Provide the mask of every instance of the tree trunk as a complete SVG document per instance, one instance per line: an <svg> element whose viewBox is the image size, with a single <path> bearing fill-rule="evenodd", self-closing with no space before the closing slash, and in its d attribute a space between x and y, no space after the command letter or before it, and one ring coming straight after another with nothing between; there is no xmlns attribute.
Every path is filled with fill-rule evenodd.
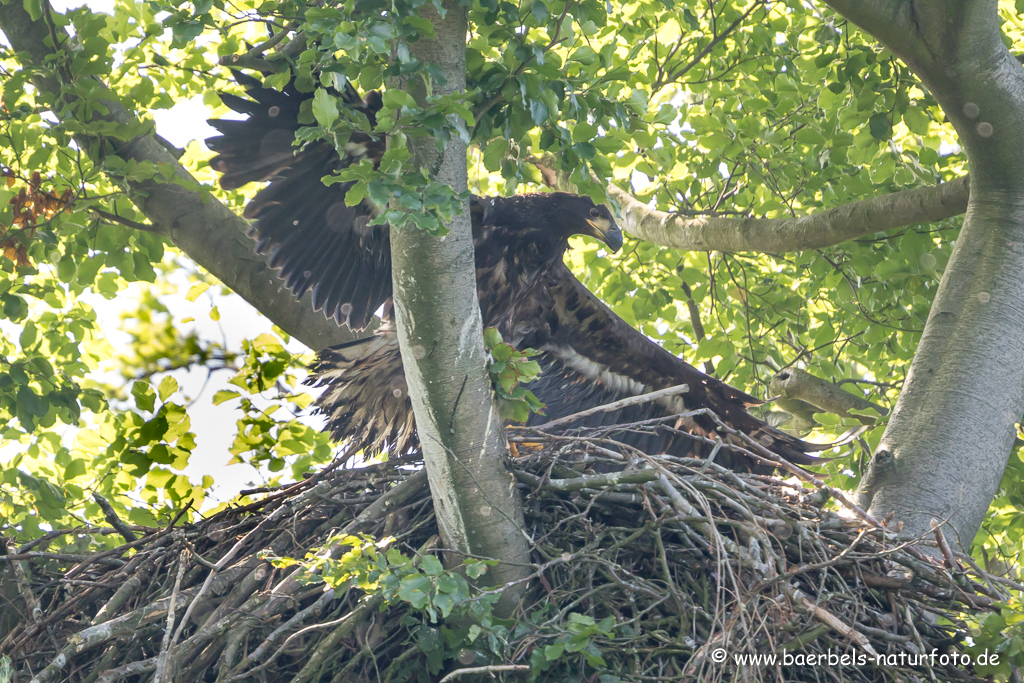
<svg viewBox="0 0 1024 683"><path fill-rule="evenodd" d="M412 228L393 230L391 241L395 308L400 346L439 527L446 546L462 553L499 559L503 562L492 571L491 582L503 584L527 576L529 556L521 504L513 478L503 463L509 454L485 362L481 316L477 298L471 223L467 205L462 214L453 220L445 237L438 238ZM439 65L447 78L447 84L434 84L435 95L465 91L465 63L466 9L454 2L445 2L443 19L429 3L421 13L434 23L436 37L411 43L410 52L420 61ZM411 152L421 165L432 169L434 178L461 193L467 189L466 145L456 134L440 154L432 138L410 139ZM427 93L419 77L409 83L411 94L422 104ZM521 586L505 594L504 605L510 608L521 591Z"/></svg>
<svg viewBox="0 0 1024 683"><path fill-rule="evenodd" d="M893 516L911 536L926 533L932 520L950 520L948 532L964 550L969 546L998 487L1024 406L1024 203L1024 70L1001 43L996 0L960 0L890 3L879 0L830 0L830 5L876 37L910 66L933 94L956 129L970 161L970 197L964 224L943 277L903 390L860 493L877 519Z"/></svg>

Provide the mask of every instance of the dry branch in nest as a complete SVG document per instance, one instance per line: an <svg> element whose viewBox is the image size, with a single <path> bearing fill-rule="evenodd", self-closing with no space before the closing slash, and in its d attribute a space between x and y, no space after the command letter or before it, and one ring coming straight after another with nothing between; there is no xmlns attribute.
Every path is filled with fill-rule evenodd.
<svg viewBox="0 0 1024 683"><path fill-rule="evenodd" d="M333 560L351 559L353 546L330 541L341 535L393 536L392 546L409 556L437 554L436 528L425 475L385 465L324 471L308 480L270 492L261 500L192 524L132 530L138 538L93 556L69 556L58 549L77 534L116 533L113 528L59 531L3 555L2 575L15 581L20 623L0 637L0 651L13 658L19 683L146 681L452 681L487 674L494 680L674 681L689 680L978 681L960 650L965 615L989 610L1006 596L997 580L960 564L936 530L933 553L899 541L858 511L845 516L832 491L819 482L732 473L711 462L636 452L615 442L615 430L654 428L646 423L566 435L525 429L509 430L520 455L512 464L523 493L535 567L529 599L510 620L497 619L486 607L495 590L458 594L452 574L428 570L423 559L418 598L402 578L401 589L388 592L387 567L371 581L351 579L323 583ZM272 563L270 557L302 558L316 548L322 561L311 565ZM748 455L773 459L752 443Z"/></svg>

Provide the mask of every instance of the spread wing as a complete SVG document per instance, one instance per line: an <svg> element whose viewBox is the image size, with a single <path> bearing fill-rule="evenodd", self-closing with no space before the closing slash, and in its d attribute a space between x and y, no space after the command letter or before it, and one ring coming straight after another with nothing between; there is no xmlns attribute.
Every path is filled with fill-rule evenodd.
<svg viewBox="0 0 1024 683"><path fill-rule="evenodd" d="M591 416L565 428L609 426L666 417L702 408L711 409L727 426L745 433L795 464L815 464L818 460L806 454L823 448L800 440L772 428L747 412L747 408L760 403L757 399L695 369L630 326L583 286L560 261L544 272L544 283L532 292L534 299L514 324L534 330L518 344L522 348L529 346L540 350L541 377L528 387L546 404L545 415L532 415L530 423L537 425L629 397L684 383L691 387L688 393ZM336 439L347 441L349 453L364 448L387 451L394 455L414 455L418 450L411 403L408 398L399 346L392 330L384 326L370 339L321 351L312 382L327 387L315 405L327 417L329 430ZM612 438L650 453L666 453L679 456L706 456L710 449L708 442L688 435L734 443L709 416L699 415L653 426L617 432ZM718 464L738 470L769 471L740 453L723 448L715 458ZM493 291L480 292L482 301L494 295Z"/></svg>
<svg viewBox="0 0 1024 683"><path fill-rule="evenodd" d="M375 311L391 296L389 226L368 224L378 214L375 206L365 199L353 206L346 206L345 196L353 183L348 182L325 185L322 179L366 158L376 165L384 151L384 139L354 130L341 157L333 145L321 140L297 148L294 135L301 127L303 103L313 98L289 85L282 92L263 88L260 81L238 73L235 79L245 88L247 97L221 93L221 100L232 110L247 117L243 120L216 119L209 123L221 133L205 142L216 155L210 165L223 174L219 183L226 189L234 189L251 182L270 181L247 205L243 216L252 220L259 253L268 254L271 267L277 268L288 287L298 298L311 288L314 308L358 331L366 327ZM371 93L362 100L350 85L340 99L345 106L366 116L371 126L380 107L379 94Z"/></svg>
<svg viewBox="0 0 1024 683"><path fill-rule="evenodd" d="M740 431L796 464L814 464L816 459L806 454L823 448L778 431L749 413L746 408L759 405L761 401L702 372L678 358L626 323L584 286L560 261L547 270L545 286L537 295L548 299L542 324L534 325L534 332L522 342L542 352L542 376L529 387L547 407L543 416L531 416L531 424L539 424L625 398L685 383L690 387L687 393L592 416L579 426L597 426L636 422L706 408L714 412L727 426ZM679 455L707 453L706 444L680 435L680 431L714 439L719 428L711 417L699 415L662 428L622 433L613 438L650 452L664 452ZM741 454L721 452L718 463L737 469L758 469Z"/></svg>
<svg viewBox="0 0 1024 683"><path fill-rule="evenodd" d="M340 155L333 145L321 140L296 147L295 138L311 97L290 85L281 92L263 88L258 79L237 75L248 97L222 94L223 102L246 119L210 121L221 134L206 141L216 154L210 165L222 174L221 185L229 190L251 182L270 181L246 207L244 215L253 220L258 252L265 254L297 297L312 288L314 306L353 329L365 329L375 311L391 297L389 226L369 224L378 211L367 199L348 207L345 201L351 182L325 185L321 179L365 159L376 165L384 152L384 139L355 129ZM521 347L539 348L544 372L532 389L547 406L546 414L533 421L556 419L626 397L684 383L690 386L689 393L588 418L587 425L642 421L707 407L724 422L800 465L815 462L807 453L821 449L771 428L746 411L758 400L689 366L628 325L583 286L560 260L516 281L532 282L508 301L507 288L489 286L491 279L478 262L478 294L489 323L503 329ZM363 341L322 351L313 381L327 387L317 403L336 439L348 441L350 452L362 448L385 449L397 454L416 454L418 446L399 348L392 332L384 331ZM705 454L707 446L685 434L714 438L717 426L708 416L695 416L661 429L622 433L615 438L652 452ZM371 130L381 105L378 92L361 99L350 85L339 99L355 115L365 116ZM740 469L756 468L738 454L719 454L720 463ZM472 205L474 225L486 223L479 200ZM478 253L506 245L476 244ZM485 230L478 239L489 239Z"/></svg>

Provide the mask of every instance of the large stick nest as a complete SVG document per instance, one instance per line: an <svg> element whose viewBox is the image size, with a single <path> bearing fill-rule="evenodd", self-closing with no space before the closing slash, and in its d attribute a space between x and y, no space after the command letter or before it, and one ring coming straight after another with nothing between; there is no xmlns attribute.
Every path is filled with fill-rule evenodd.
<svg viewBox="0 0 1024 683"><path fill-rule="evenodd" d="M465 634L466 623L434 624L424 611L345 582L329 590L314 571L272 565L267 556L302 558L313 548L338 559L350 548L329 540L345 533L390 537L405 554L437 553L436 526L425 473L386 465L327 471L200 522L161 528L86 528L58 531L18 548L10 545L0 571L19 621L0 634L0 651L14 659L15 681L350 681L453 680L472 671L485 671L496 680L803 680L870 681L979 680L962 658L963 616L992 609L1005 595L999 582L950 552L938 530L925 549L901 542L812 476L798 479L735 474L706 461L631 453L626 469L607 432L571 437L512 430L511 442L520 444L513 466L524 498L535 569L528 593L508 624L507 638L430 660L424 634ZM66 548L94 534L119 534L134 541L88 556L68 554ZM604 627L587 631L584 651L571 653L581 629L604 620ZM778 660L740 661L744 655L774 655Z"/></svg>

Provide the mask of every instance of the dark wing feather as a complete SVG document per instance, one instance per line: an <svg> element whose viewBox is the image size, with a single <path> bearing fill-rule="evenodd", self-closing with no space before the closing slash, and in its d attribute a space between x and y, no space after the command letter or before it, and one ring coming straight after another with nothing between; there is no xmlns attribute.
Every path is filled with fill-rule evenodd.
<svg viewBox="0 0 1024 683"><path fill-rule="evenodd" d="M222 101L234 111L247 116L245 120L213 120L209 121L221 134L206 141L208 148L217 153L210 165L223 174L220 183L226 189L235 189L251 182L270 181L245 208L244 216L252 220L259 253L269 254L269 265L278 269L287 286L298 297L312 287L315 308L356 330L365 328L376 310L391 296L391 278L389 228L385 225L368 225L378 210L366 199L351 207L346 205L344 197L353 183L341 183L325 186L321 179L365 158L376 164L384 148L384 141L355 130L342 158L328 142L318 141L299 148L294 145L302 103L311 97L289 85L282 92L263 88L260 81L240 74L235 77L246 90L247 98L222 93ZM349 85L341 98L345 106L364 113L371 123L379 105L371 96L364 102Z"/></svg>
<svg viewBox="0 0 1024 683"><path fill-rule="evenodd" d="M543 296L548 299L546 318L522 343L542 351L546 373L529 388L548 406L544 416L532 416L531 423L538 424L631 396L683 384L689 385L689 392L594 417L580 426L598 426L663 417L701 408L709 408L727 425L744 433L796 464L814 464L816 459L806 454L822 448L774 429L746 411L761 401L701 372L635 330L582 285L562 262L547 270ZM620 435L619 440L644 449L653 447L679 456L708 451L705 445L695 450L693 440L673 435L672 430L646 432ZM711 437L718 427L710 417L698 416L673 426L700 436ZM721 464L737 469L763 470L737 453L718 455Z"/></svg>

